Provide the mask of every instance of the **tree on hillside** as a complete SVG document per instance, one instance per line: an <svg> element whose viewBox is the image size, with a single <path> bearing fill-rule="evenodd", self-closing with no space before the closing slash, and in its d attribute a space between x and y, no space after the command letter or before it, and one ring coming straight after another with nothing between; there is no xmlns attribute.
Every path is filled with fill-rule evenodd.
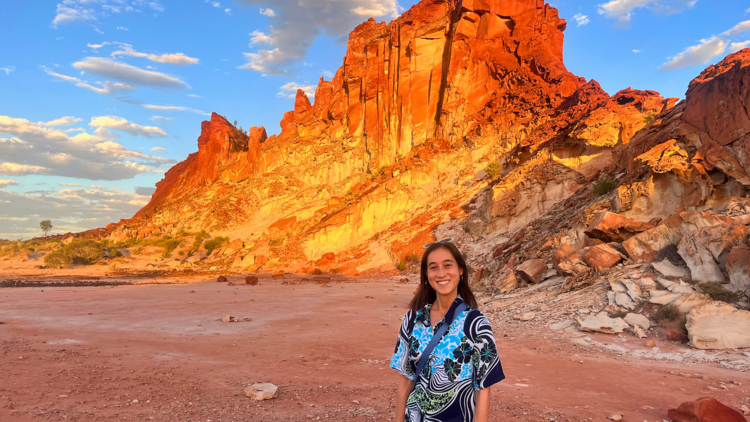
<svg viewBox="0 0 750 422"><path fill-rule="evenodd" d="M47 234L53 227L51 220L42 220L40 223L40 227L43 232L45 233L45 237L47 237Z"/></svg>

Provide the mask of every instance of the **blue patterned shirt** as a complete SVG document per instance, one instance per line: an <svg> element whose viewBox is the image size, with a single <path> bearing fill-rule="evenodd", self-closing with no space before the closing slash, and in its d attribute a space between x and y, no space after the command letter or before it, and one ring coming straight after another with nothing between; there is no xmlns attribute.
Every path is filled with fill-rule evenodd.
<svg viewBox="0 0 750 422"><path fill-rule="evenodd" d="M468 307L461 314L456 316L445 335L435 348L430 359L425 366L417 381L417 385L408 398L406 409L406 420L410 422L474 422L475 391L489 387L505 378L489 321L479 310ZM390 367L414 381L417 363L422 353L445 320L438 322L433 330L431 326L430 315L431 304L427 304L424 308L415 313L411 309L404 317Z"/></svg>

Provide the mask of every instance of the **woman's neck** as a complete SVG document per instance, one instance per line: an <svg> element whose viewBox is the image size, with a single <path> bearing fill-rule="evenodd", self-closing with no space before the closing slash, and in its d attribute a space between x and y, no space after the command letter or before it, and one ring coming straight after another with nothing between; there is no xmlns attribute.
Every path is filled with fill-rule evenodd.
<svg viewBox="0 0 750 422"><path fill-rule="evenodd" d="M436 300L432 307L436 307L436 310L443 314L446 313L456 299L458 295L457 289L456 290L446 295L443 295L436 292Z"/></svg>

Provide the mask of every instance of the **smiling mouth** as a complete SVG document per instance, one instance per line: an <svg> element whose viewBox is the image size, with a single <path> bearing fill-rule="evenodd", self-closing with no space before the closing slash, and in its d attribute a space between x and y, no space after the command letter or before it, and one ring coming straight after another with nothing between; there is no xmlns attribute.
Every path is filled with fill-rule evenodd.
<svg viewBox="0 0 750 422"><path fill-rule="evenodd" d="M443 281L436 281L436 283L440 286L444 286L449 284L450 282L450 280L447 280Z"/></svg>

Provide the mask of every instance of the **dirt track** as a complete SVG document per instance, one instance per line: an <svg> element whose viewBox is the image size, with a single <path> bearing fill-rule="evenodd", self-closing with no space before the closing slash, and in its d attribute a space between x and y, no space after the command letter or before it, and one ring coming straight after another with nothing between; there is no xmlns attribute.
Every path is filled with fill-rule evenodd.
<svg viewBox="0 0 750 422"><path fill-rule="evenodd" d="M260 286L230 286L210 281L187 284L102 287L14 288L0 290L0 373L0 421L64 420L69 421L120 420L193 421L217 421L388 420L392 418L396 375L388 366L400 321L415 285L396 285L389 279L380 282L284 285L281 280L261 279ZM622 413L627 421L663 421L669 408L699 397L712 396L736 408L750 395L750 375L712 366L617 360L609 356L584 352L570 344L494 327L507 378L493 390L492 421L603 421L612 413ZM254 382L271 382L280 386L278 399L257 403L242 395L243 385ZM216 320L226 314L252 318L251 322L225 323ZM706 389L724 383L727 390ZM676 370L692 377L669 374Z"/></svg>

